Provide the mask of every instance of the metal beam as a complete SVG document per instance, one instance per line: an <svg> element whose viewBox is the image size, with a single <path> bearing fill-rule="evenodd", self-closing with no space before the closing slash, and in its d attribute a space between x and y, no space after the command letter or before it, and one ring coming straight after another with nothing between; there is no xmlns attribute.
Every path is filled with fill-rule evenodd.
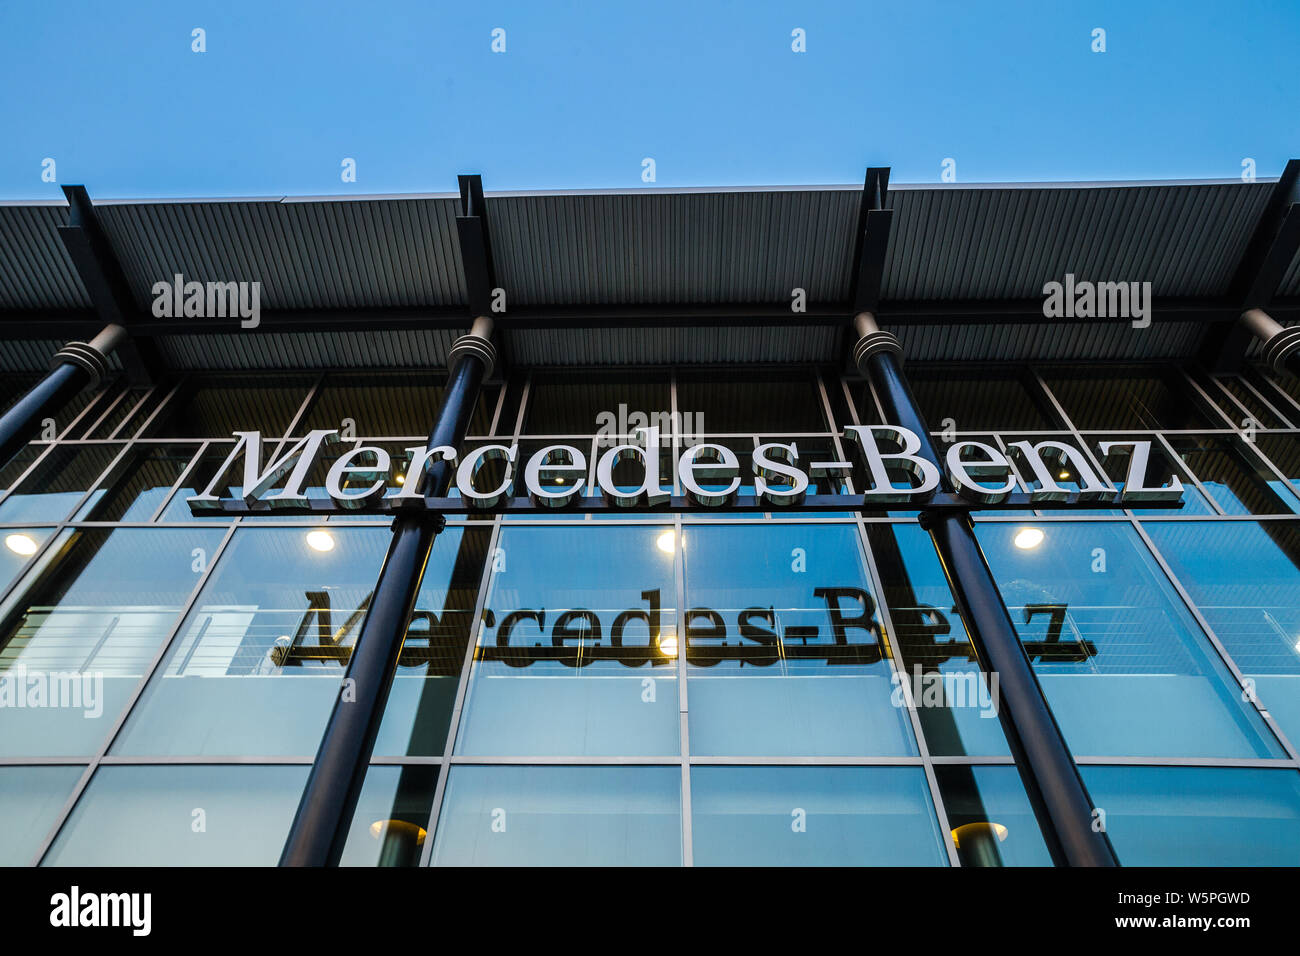
<svg viewBox="0 0 1300 956"><path fill-rule="evenodd" d="M878 308L893 211L885 207L888 191L889 167L870 167L867 171L860 207L854 254L853 281L850 298L852 315L865 311L876 312Z"/></svg>
<svg viewBox="0 0 1300 956"><path fill-rule="evenodd" d="M484 199L481 176L475 175L460 175L459 180L461 213L456 220L465 286L471 316L491 314L492 294L497 285L491 245L486 203Z"/></svg>
<svg viewBox="0 0 1300 956"><path fill-rule="evenodd" d="M127 280L83 185L70 185L62 188L69 205L68 223L58 227L58 231L97 315L100 326L110 323L122 326L131 332L138 312ZM134 342L129 335L117 344L116 352L132 384L148 384L157 380L162 372L161 358L153 344Z"/></svg>
<svg viewBox="0 0 1300 956"><path fill-rule="evenodd" d="M848 303L810 303L806 313L793 314L788 303L682 305L678 303L598 306L566 305L519 307L493 317L498 330L709 327L776 327L847 326ZM303 332L360 332L440 329L462 331L470 324L465 307L455 306L358 308L314 310L263 310L258 328L238 331L241 336ZM995 300L882 300L874 314L886 326L1041 324L1042 298ZM93 334L104 324L92 310L0 310L0 340L59 339ZM1219 297L1156 299L1152 321L1226 325L1235 322L1241 311L1239 303ZM145 312L130 319L129 328L137 339L176 335L233 334L231 329L209 321L182 317L160 320ZM1268 311L1280 319L1300 320L1300 298L1274 299ZM1091 325L1109 323L1128 324L1129 318L1078 319Z"/></svg>
<svg viewBox="0 0 1300 956"><path fill-rule="evenodd" d="M1283 277L1300 249L1300 160L1294 159L1288 161L1281 176L1275 184L1234 274L1227 298L1236 304L1237 317L1247 310L1269 307ZM1214 371L1235 371L1240 368L1252 338L1249 328L1235 322L1208 330L1198 354L1201 364Z"/></svg>

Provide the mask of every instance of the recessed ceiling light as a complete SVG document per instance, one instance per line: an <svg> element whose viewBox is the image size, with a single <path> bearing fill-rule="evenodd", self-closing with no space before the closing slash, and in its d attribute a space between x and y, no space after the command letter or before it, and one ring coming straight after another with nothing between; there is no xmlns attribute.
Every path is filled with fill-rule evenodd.
<svg viewBox="0 0 1300 956"><path fill-rule="evenodd" d="M306 537L306 543L313 549L320 552L327 552L333 549L335 545L334 539L328 532L321 530L315 530L308 533Z"/></svg>
<svg viewBox="0 0 1300 956"><path fill-rule="evenodd" d="M1041 529L1035 528L1022 528L1015 536L1013 540L1016 547L1026 550L1032 549L1037 547L1041 544L1045 537L1044 533Z"/></svg>

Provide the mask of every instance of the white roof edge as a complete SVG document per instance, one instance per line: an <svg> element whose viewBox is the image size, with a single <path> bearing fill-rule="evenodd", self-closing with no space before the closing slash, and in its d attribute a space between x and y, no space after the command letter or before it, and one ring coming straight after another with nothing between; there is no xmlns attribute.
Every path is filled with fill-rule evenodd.
<svg viewBox="0 0 1300 956"><path fill-rule="evenodd" d="M799 185L702 186L687 187L657 186L581 189L485 190L485 198L531 198L594 196L681 195L780 192L861 192L862 184L803 184ZM1144 187L1213 185L1269 185L1277 182L1280 177L1259 177L1250 183L1234 178L1097 181L939 183L889 183L890 192L917 191L1139 188ZM459 198L459 191L449 192L274 196L162 197L93 199L95 206L138 205L170 205L192 203L302 203L442 200ZM61 198L0 200L0 207L67 207L67 200Z"/></svg>

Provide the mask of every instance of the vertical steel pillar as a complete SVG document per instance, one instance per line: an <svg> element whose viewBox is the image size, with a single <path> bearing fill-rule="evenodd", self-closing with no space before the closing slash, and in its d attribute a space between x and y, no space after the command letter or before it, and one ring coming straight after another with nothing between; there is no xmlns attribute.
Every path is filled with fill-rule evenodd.
<svg viewBox="0 0 1300 956"><path fill-rule="evenodd" d="M439 514L420 512L400 515L393 521L391 541L373 593L370 607L352 651L343 683L349 691L336 699L280 859L280 866L335 866L339 862L363 784L431 546L445 523ZM457 339L449 353L450 380L427 445L458 447L465 436L483 380L495 364L491 318L477 318L470 333ZM427 497L443 497L450 486L455 465L441 458L428 466L419 489Z"/></svg>
<svg viewBox="0 0 1300 956"><path fill-rule="evenodd" d="M126 338L123 326L110 323L90 343L72 342L56 353L51 360L51 371L0 418L0 468L5 465L40 431L43 420L58 412L65 404L85 388L98 386L107 371L108 356Z"/></svg>
<svg viewBox="0 0 1300 956"><path fill-rule="evenodd" d="M1106 834L1093 829L1093 805L1067 745L1051 711L976 538L969 513L922 514L921 525L930 533L983 672L998 674L1000 696L998 716L1050 854L1057 866L1118 866L1118 862ZM928 429L900 367L901 346L896 337L879 329L871 312L861 312L854 318L858 339L853 352L855 363L873 382L890 422L915 432L921 443L918 454L928 458L942 471L942 460L931 443Z"/></svg>

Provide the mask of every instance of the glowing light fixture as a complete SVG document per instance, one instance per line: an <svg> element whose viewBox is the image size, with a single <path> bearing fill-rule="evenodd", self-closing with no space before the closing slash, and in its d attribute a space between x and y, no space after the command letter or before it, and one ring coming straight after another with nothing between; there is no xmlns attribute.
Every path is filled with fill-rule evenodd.
<svg viewBox="0 0 1300 956"><path fill-rule="evenodd" d="M1039 546L1043 541L1045 537L1044 533L1041 529L1035 528L1022 528L1015 536L1013 540L1016 547L1025 550L1033 549Z"/></svg>
<svg viewBox="0 0 1300 956"><path fill-rule="evenodd" d="M27 534L19 533L14 533L6 536L5 541L6 547L13 552L20 555L27 556L34 554L37 549L37 544L35 540Z"/></svg>
<svg viewBox="0 0 1300 956"><path fill-rule="evenodd" d="M326 552L330 551L334 548L335 544L333 537L326 531L320 530L313 530L307 534L306 539L307 545L318 552Z"/></svg>

